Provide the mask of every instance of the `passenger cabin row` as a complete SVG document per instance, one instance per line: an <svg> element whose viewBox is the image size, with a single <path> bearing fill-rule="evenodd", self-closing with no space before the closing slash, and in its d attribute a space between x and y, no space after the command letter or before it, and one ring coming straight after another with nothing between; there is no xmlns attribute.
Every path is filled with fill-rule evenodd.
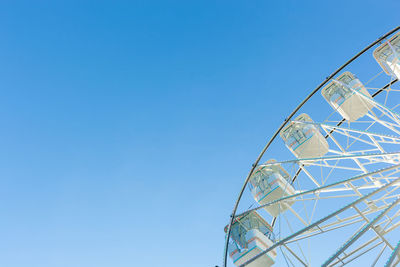
<svg viewBox="0 0 400 267"><path fill-rule="evenodd" d="M292 196L296 192L291 183L290 175L274 160L270 160L255 168L249 180L250 190L256 202L262 205L269 203L264 208L272 217L276 217L294 204L295 197L275 203L272 202L285 197ZM231 228L231 236L232 242L229 246L229 253L236 266L241 265L273 245L273 229L256 211L252 211L236 218ZM374 106L371 96L359 79L353 73L345 72L325 86L321 93L325 100L344 118L349 121L355 121L367 114ZM280 131L280 135L289 150L298 158L316 158L323 157L330 149L327 141L309 115L303 113L292 121ZM374 57L387 74L400 80L400 31L388 41L377 48L373 53ZM276 250L271 250L248 265L252 267L271 266L275 263Z"/></svg>
<svg viewBox="0 0 400 267"><path fill-rule="evenodd" d="M273 245L274 238L273 237L272 227L254 210L244 215L237 217L232 225L231 232L231 237L232 241L229 245L228 250L230 256L235 264L239 266L256 256ZM263 165L258 166L254 171L249 180L250 191L257 202L261 205L268 203L286 196L290 196L296 193L290 182L290 175L274 160L269 160ZM251 267L268 267L274 265L277 252L273 249L248 265ZM294 199L288 199L287 201L266 206L264 209L274 217L285 211L294 203ZM225 231L228 231L226 226Z"/></svg>

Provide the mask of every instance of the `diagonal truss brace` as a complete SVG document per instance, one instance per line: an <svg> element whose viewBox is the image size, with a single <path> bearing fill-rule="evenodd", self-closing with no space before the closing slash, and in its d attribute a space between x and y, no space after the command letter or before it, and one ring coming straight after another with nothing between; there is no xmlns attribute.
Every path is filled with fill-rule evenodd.
<svg viewBox="0 0 400 267"><path fill-rule="evenodd" d="M362 197L361 197L354 201L330 214L302 229L290 235L278 242L277 242L270 247L265 250L243 264L239 267L244 267L257 259L272 250L281 245L282 245L293 238L315 227L317 227L322 223L352 207L357 204L361 202L382 191L398 182L400 179L400 177L388 183L366 195ZM400 199L399 199L395 201L400 201Z"/></svg>
<svg viewBox="0 0 400 267"><path fill-rule="evenodd" d="M396 200L391 203L388 207L379 214L371 221L367 224L361 229L342 246L340 247L338 251L333 254L330 258L321 265L321 267L326 267L336 258L350 246L356 241L366 232L377 222L388 212L398 203L400 202L400 198L397 198Z"/></svg>
<svg viewBox="0 0 400 267"><path fill-rule="evenodd" d="M395 165L381 169L371 172L363 174L344 180L333 183L309 190L305 191L292 195L287 196L267 203L255 208L246 211L235 216L239 217L256 210L279 203L283 201L284 201L304 195L321 191L324 189L332 187L349 182L367 177L376 174L396 169L400 167L400 163ZM392 182L394 182L400 179L397 179Z"/></svg>

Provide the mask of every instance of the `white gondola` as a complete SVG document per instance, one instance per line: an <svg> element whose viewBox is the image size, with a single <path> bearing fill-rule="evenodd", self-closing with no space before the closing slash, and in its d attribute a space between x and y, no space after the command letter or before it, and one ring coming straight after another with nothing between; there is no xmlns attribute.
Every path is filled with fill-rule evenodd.
<svg viewBox="0 0 400 267"><path fill-rule="evenodd" d="M321 157L325 155L329 150L329 146L326 140L311 119L307 114L303 113L297 117L294 121L292 121L280 131L280 135L291 152L298 158L310 158Z"/></svg>
<svg viewBox="0 0 400 267"><path fill-rule="evenodd" d="M386 42L381 45L375 49L373 53L374 57L383 69L388 75L392 75L399 79L400 79L400 32L392 37Z"/></svg>
<svg viewBox="0 0 400 267"><path fill-rule="evenodd" d="M356 78L353 74L349 72L345 72L336 79L331 81L328 85L323 88L321 92L323 96L330 105L341 114L341 116L347 120L351 121L355 121L360 118L367 114L368 112L373 107L372 103L366 98L371 98L371 96L359 79Z"/></svg>
<svg viewBox="0 0 400 267"><path fill-rule="evenodd" d="M295 190L289 181L290 177L288 173L282 168L280 164L268 165L277 161L273 160L270 160L266 162L266 166L261 165L257 167L250 178L249 182L249 186L252 194L255 200L261 205L263 205L269 202L291 195L295 194ZM288 209L294 202L293 198L285 201L281 204L279 203L267 206L264 209L270 214L274 217L276 217L281 213Z"/></svg>
<svg viewBox="0 0 400 267"><path fill-rule="evenodd" d="M273 235L272 228L255 210L235 219L231 227L231 237L232 241L228 247L228 252L233 261L236 266L240 266L273 245L273 242L271 236ZM275 250L272 250L261 256L246 266L251 267L268 267L274 265L277 254ZM227 225L225 228L225 232L227 232Z"/></svg>

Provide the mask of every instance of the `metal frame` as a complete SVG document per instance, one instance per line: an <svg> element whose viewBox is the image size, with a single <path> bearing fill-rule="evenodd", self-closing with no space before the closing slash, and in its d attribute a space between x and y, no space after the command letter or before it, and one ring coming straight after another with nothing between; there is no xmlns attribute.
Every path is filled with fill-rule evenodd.
<svg viewBox="0 0 400 267"><path fill-rule="evenodd" d="M232 224L236 216L237 209L245 189L252 174L255 168L259 163L261 159L271 144L275 139L279 133L299 110L306 102L326 84L331 80L341 71L356 59L370 49L380 42L400 29L400 27L396 27L396 28L387 33L366 47L354 56L335 71L322 82L302 101L284 121L278 129L273 135L261 152L254 163L240 191L232 212L228 226L227 231L224 251L223 266L226 267L227 261L228 246L230 237L231 229ZM382 92L388 88L393 84L397 82L397 78L380 89L371 96L374 97ZM336 129L330 129L330 131L327 131L326 138L330 137L335 130ZM293 180L294 180L303 169L304 168L299 168ZM339 122L337 126L339 126L345 121L344 119ZM248 263L257 258L258 256L249 261ZM262 252L266 254L266 251ZM393 181L389 183L390 185ZM387 184L381 188L385 187ZM362 197L359 199L363 199ZM268 251L272 249L266 250Z"/></svg>

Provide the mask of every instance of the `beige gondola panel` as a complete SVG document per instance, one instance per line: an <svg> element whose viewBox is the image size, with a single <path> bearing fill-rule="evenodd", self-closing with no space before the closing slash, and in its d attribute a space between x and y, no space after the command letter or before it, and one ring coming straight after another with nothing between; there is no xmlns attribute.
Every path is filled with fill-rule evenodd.
<svg viewBox="0 0 400 267"><path fill-rule="evenodd" d="M272 235L273 236L272 228L256 211L252 211L244 215L237 217L234 221L231 227L231 241L228 247L228 252L233 261L236 266L240 266L267 249L273 245ZM251 267L269 267L274 265L277 254L275 249L264 254L246 266ZM225 228L225 232L227 232L227 225Z"/></svg>
<svg viewBox="0 0 400 267"><path fill-rule="evenodd" d="M272 164L276 162L274 159L268 161L263 165L257 167L254 171L250 178L249 183L250 189L253 196L256 201L261 205L274 201L283 197L286 197L295 194L295 190L290 183L290 176L283 167L279 164ZM271 205L269 205L264 208L268 213L274 217L276 217L283 212L293 205L294 201L295 200L291 199L282 202Z"/></svg>
<svg viewBox="0 0 400 267"><path fill-rule="evenodd" d="M326 101L331 105L333 109L337 111L342 117L349 121L355 121L364 116L371 110L373 106L373 102L369 100L371 96L365 87L360 80L355 77L355 75L350 72L345 72L329 83L323 88L321 92Z"/></svg>
<svg viewBox="0 0 400 267"><path fill-rule="evenodd" d="M316 158L324 156L329 150L329 146L326 140L312 120L306 113L301 114L292 121L291 121L280 131L280 135L286 145L289 149L296 157L300 159L309 158Z"/></svg>
<svg viewBox="0 0 400 267"><path fill-rule="evenodd" d="M400 32L399 32L393 36L386 42L381 45L375 49L373 53L374 57L386 73L386 74L394 76L398 79L400 79Z"/></svg>

